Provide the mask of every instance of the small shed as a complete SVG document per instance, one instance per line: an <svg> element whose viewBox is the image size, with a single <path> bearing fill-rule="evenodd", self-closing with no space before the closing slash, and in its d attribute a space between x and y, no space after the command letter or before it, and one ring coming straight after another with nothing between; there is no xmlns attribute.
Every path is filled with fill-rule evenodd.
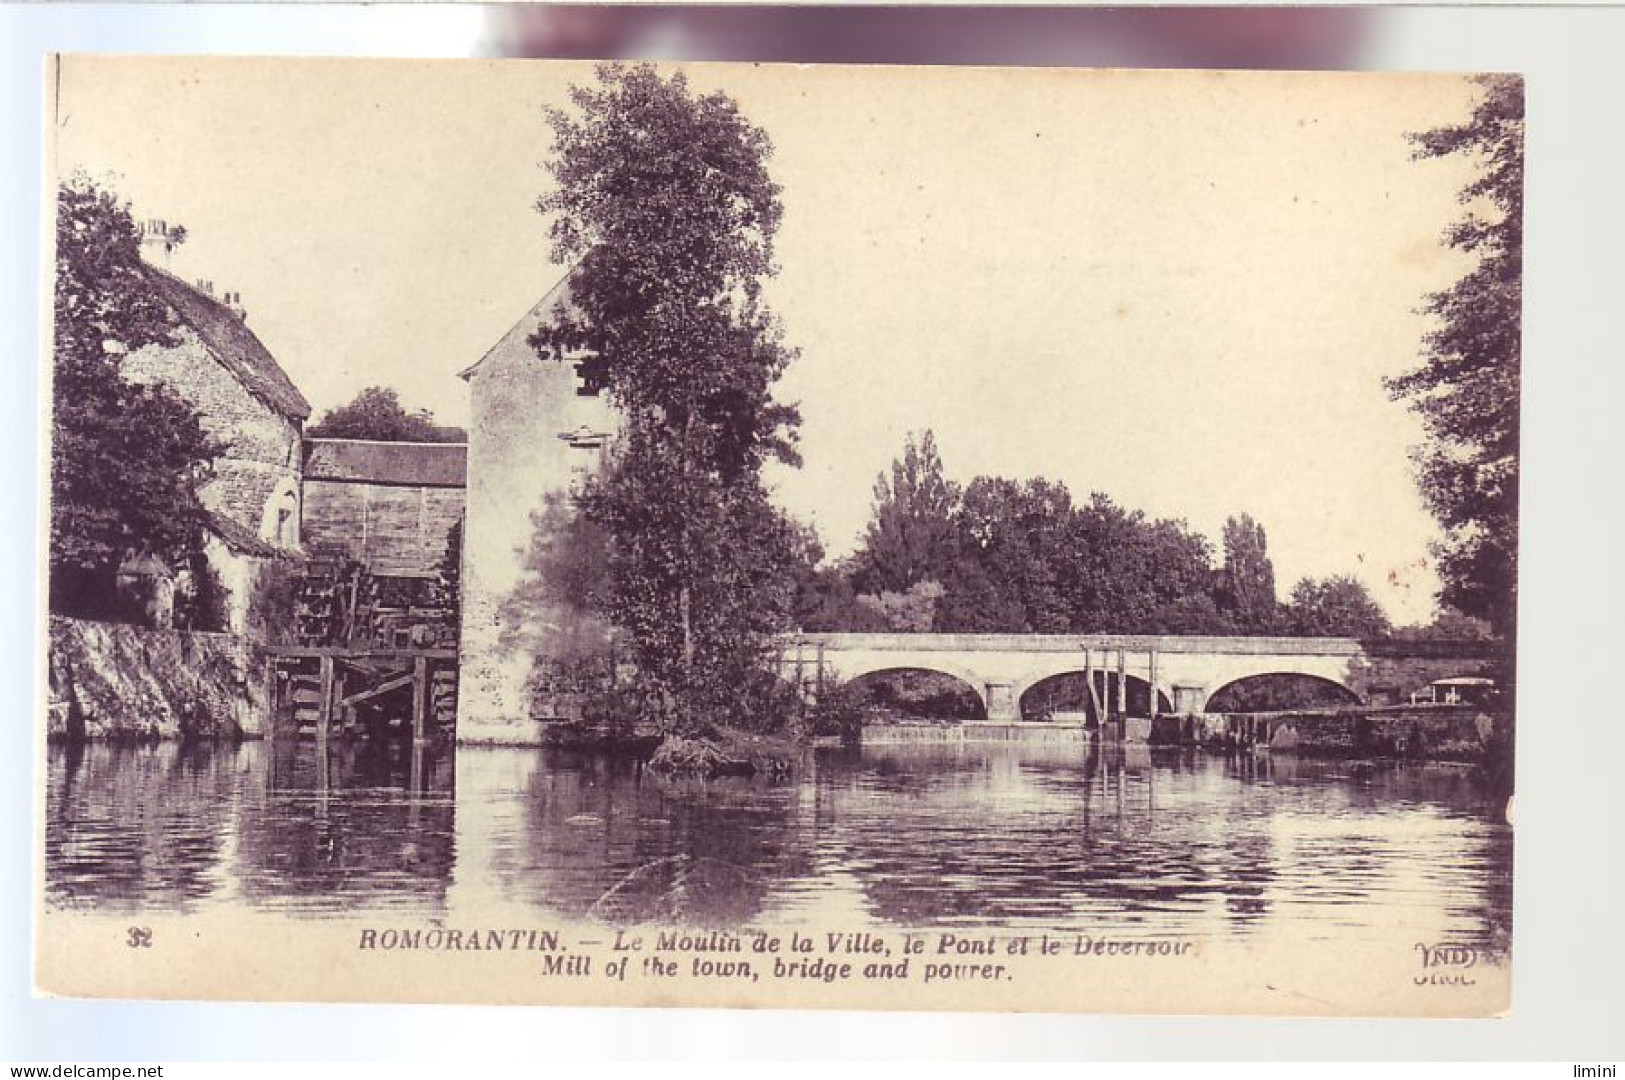
<svg viewBox="0 0 1625 1080"><path fill-rule="evenodd" d="M1461 676L1435 680L1428 685L1429 699L1434 704L1467 705L1480 705L1485 703L1494 690L1494 679L1475 676Z"/></svg>
<svg viewBox="0 0 1625 1080"><path fill-rule="evenodd" d="M145 626L168 629L173 624L176 586L176 574L164 560L149 551L128 552L116 570L115 588L123 606Z"/></svg>

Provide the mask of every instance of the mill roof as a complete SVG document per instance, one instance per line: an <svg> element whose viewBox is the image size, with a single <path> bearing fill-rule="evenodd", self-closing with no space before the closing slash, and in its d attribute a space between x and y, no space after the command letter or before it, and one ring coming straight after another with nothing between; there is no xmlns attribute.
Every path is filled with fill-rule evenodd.
<svg viewBox="0 0 1625 1080"><path fill-rule="evenodd" d="M467 445L462 443L423 443L324 438L308 438L304 446L304 479L409 486L459 488L466 487Z"/></svg>
<svg viewBox="0 0 1625 1080"><path fill-rule="evenodd" d="M242 318L223 303L164 270L144 263L143 269L164 298L235 378L255 396L287 418L302 421L310 417L311 407L299 390Z"/></svg>
<svg viewBox="0 0 1625 1080"><path fill-rule="evenodd" d="M527 338L556 313L570 304L572 292L571 282L575 271L573 266L513 326L478 361L459 372L458 377L468 380L485 364L518 336Z"/></svg>
<svg viewBox="0 0 1625 1080"><path fill-rule="evenodd" d="M207 528L232 550L252 557L297 560L303 558L298 553L267 542L246 526L232 518L210 510L207 514Z"/></svg>

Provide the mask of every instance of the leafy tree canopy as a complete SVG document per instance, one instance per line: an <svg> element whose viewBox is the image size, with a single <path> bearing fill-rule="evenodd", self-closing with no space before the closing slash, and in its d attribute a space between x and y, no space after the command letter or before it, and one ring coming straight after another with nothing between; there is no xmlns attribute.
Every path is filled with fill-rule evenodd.
<svg viewBox="0 0 1625 1080"><path fill-rule="evenodd" d="M755 721L738 692L772 632L789 625L797 594L798 532L768 500L759 472L769 458L796 464L796 409L773 400L773 385L794 355L762 298L762 284L773 272L773 239L782 214L778 187L766 172L772 145L724 93L696 95L680 73L666 78L650 66L600 65L595 84L572 89L573 109L548 113L554 136L548 168L558 185L537 202L550 221L554 260L573 262L570 308L534 335L531 343L545 360L583 362L622 413L621 431L604 471L581 491L579 505L608 535L611 584L606 613L628 638L638 665L668 703L669 729L685 732L714 720Z"/></svg>
<svg viewBox="0 0 1625 1080"><path fill-rule="evenodd" d="M881 473L874 486L875 505L864 543L853 563L854 584L863 593L903 592L926 580L944 580L953 566L956 555L954 515L960 493L944 479L942 463L931 430L907 438L902 456L893 462L889 475Z"/></svg>
<svg viewBox="0 0 1625 1080"><path fill-rule="evenodd" d="M864 618L848 607L825 606L820 628L866 630L877 614L893 629L905 623L945 632L1070 633L1281 633L1263 528L1245 514L1231 520L1227 529L1226 571L1215 573L1211 544L1178 520L1150 520L1098 493L1078 506L1065 485L1042 479L1019 481L998 477L977 477L962 489L948 480L931 433L908 439L901 455L877 482L873 518L846 572Z"/></svg>
<svg viewBox="0 0 1625 1080"><path fill-rule="evenodd" d="M663 78L652 65L599 67L597 85L572 89L576 112L549 111L554 137L549 167L558 187L538 200L538 209L550 217L554 260L573 263L570 309L536 333L532 342L545 357L587 354L613 399L634 423L638 436L680 443L683 461L728 481L753 474L768 457L796 463L797 410L772 400L772 385L794 356L761 296L762 282L776 272L772 244L782 215L779 188L766 171L772 149L767 134L747 121L726 94L693 95L682 73Z"/></svg>
<svg viewBox="0 0 1625 1080"><path fill-rule="evenodd" d="M1438 549L1443 601L1469 615L1487 618L1500 634L1510 637L1514 629L1517 591L1518 436L1522 258L1524 106L1521 78L1492 74L1479 79L1481 98L1468 121L1413 136L1418 159L1462 155L1478 163L1478 175L1459 195L1467 213L1444 234L1448 245L1476 257L1474 268L1450 288L1429 297L1425 310L1436 318L1438 327L1426 337L1421 365L1387 383L1393 397L1407 401L1422 420L1430 441L1416 452L1421 493L1446 533Z"/></svg>
<svg viewBox="0 0 1625 1080"><path fill-rule="evenodd" d="M936 607L945 592L943 586L935 581L921 581L903 592L883 592L877 595L863 595L858 598L859 604L871 612L885 630L922 634L933 630L936 619Z"/></svg>
<svg viewBox="0 0 1625 1080"><path fill-rule="evenodd" d="M408 442L456 443L466 442L466 433L462 428L438 426L427 409L409 412L403 407L395 389L374 386L363 390L348 404L330 410L305 432L312 437Z"/></svg>
<svg viewBox="0 0 1625 1080"><path fill-rule="evenodd" d="M131 383L120 370L125 357L146 347L175 344L180 329L178 315L165 303L140 258L140 236L127 206L110 190L78 174L58 188L53 351L51 479L51 602L54 610L87 615L107 614L114 572L126 553L146 550L176 569L200 553L206 516L196 494L216 451L191 407L168 386ZM181 243L185 231L173 230L168 242Z"/></svg>
<svg viewBox="0 0 1625 1080"><path fill-rule="evenodd" d="M1494 632L1487 620L1467 615L1447 606L1440 609L1431 623L1396 628L1392 636L1400 640L1431 641L1484 642L1493 640Z"/></svg>
<svg viewBox="0 0 1625 1080"><path fill-rule="evenodd" d="M1276 627L1278 606L1273 567L1267 552L1267 538L1264 528L1247 513L1228 518L1223 531L1224 559L1217 598L1220 607L1230 613L1238 628L1245 632L1268 633Z"/></svg>
<svg viewBox="0 0 1625 1080"><path fill-rule="evenodd" d="M1303 578L1294 586L1285 616L1290 632L1303 636L1336 636L1365 638L1386 636L1392 630L1389 620L1361 582L1351 576L1337 575L1322 579Z"/></svg>

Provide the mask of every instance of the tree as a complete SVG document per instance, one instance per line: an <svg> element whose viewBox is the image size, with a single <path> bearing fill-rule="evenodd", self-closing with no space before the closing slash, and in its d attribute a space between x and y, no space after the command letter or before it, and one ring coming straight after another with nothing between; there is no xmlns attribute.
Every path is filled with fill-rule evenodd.
<svg viewBox="0 0 1625 1080"><path fill-rule="evenodd" d="M1416 451L1421 493L1446 534L1436 549L1443 601L1467 614L1486 618L1508 641L1514 633L1517 601L1517 524L1524 113L1522 80L1514 75L1479 76L1481 96L1468 122L1413 135L1418 159L1463 155L1478 162L1478 175L1459 195L1467 215L1445 232L1445 241L1452 247L1476 257L1475 267L1450 288L1429 297L1425 309L1439 324L1425 339L1423 361L1417 368L1386 383L1393 398L1406 400L1422 420L1430 442Z"/></svg>
<svg viewBox="0 0 1625 1080"><path fill-rule="evenodd" d="M1074 517L1059 580L1070 603L1069 625L1075 633L1215 633L1230 628L1215 606L1211 594L1213 576L1210 544L1205 537L1189 531L1184 522L1173 520L1148 521L1140 511L1127 511L1105 495L1098 492Z"/></svg>
<svg viewBox="0 0 1625 1080"><path fill-rule="evenodd" d="M878 595L863 595L858 598L859 604L873 613L886 630L909 633L927 633L934 629L937 616L937 607L944 594L944 587L936 581L922 581L901 592L884 591Z"/></svg>
<svg viewBox="0 0 1625 1080"><path fill-rule="evenodd" d="M58 187L53 347L50 570L52 609L69 614L110 615L114 572L126 553L146 551L178 569L200 554L207 517L195 491L206 478L216 450L191 407L168 386L132 383L120 371L124 358L142 348L177 344L180 319L161 297L140 257L140 237L127 206L86 176L78 174ZM174 229L165 240L172 245L184 241L185 230Z"/></svg>
<svg viewBox="0 0 1625 1080"><path fill-rule="evenodd" d="M794 622L795 628L812 632L885 632L892 628L872 606L866 606L852 585L849 566L839 563L834 565L814 567L808 576L799 579Z"/></svg>
<svg viewBox="0 0 1625 1080"><path fill-rule="evenodd" d="M872 608L863 604L852 585L849 565L845 562L831 564L825 563L825 551L816 531L810 526L795 523L792 527L794 555L791 566L792 598L791 626L795 629L814 632L834 631L877 632L891 629L885 619Z"/></svg>
<svg viewBox="0 0 1625 1080"><path fill-rule="evenodd" d="M795 529L769 502L760 473L769 458L796 464L797 411L773 399L773 385L794 355L762 297L763 282L774 273L773 242L782 214L778 188L766 171L772 143L724 93L694 95L681 73L664 78L651 66L599 66L595 85L572 88L573 111L549 110L554 137L548 167L557 185L536 204L549 217L554 261L573 262L570 307L530 339L539 356L558 363L586 354L587 375L603 387L623 417L617 444L602 474L586 484L578 500L584 514L607 530L612 583L607 613L627 637L638 666L664 696L670 730L692 730L717 711L738 713L728 688L743 684L771 633L789 624Z"/></svg>
<svg viewBox="0 0 1625 1080"><path fill-rule="evenodd" d="M1245 633L1267 633L1275 627L1277 610L1273 567L1267 553L1267 539L1264 528L1247 513L1227 518L1223 532L1224 563L1221 569L1217 600L1219 607L1229 613L1239 630Z"/></svg>
<svg viewBox="0 0 1625 1080"><path fill-rule="evenodd" d="M1019 600L1005 582L996 578L974 553L962 553L943 585L943 594L937 606L934 630L956 633L995 633L1018 632L1026 625L1026 614Z"/></svg>
<svg viewBox="0 0 1625 1080"><path fill-rule="evenodd" d="M1066 485L1037 478L1023 483L1003 478L977 477L964 489L954 514L959 560L947 581L955 598L949 610L963 628L983 631L1057 633L1069 629L1066 599L1059 586L1057 571L1068 540L1068 528L1074 511Z"/></svg>
<svg viewBox="0 0 1625 1080"><path fill-rule="evenodd" d="M1393 636L1402 640L1421 641L1483 642L1494 640L1493 630L1487 620L1467 615L1445 605L1436 611L1433 621L1425 625L1414 625L1396 629Z"/></svg>
<svg viewBox="0 0 1625 1080"><path fill-rule="evenodd" d="M884 472L877 478L874 489L875 503L863 545L853 558L854 585L862 593L906 592L911 587L927 580L943 581L953 568L957 556L954 516L959 497L957 489L944 479L943 466L931 431L927 430L917 439L911 434L906 440L903 455L892 463L889 479Z"/></svg>
<svg viewBox="0 0 1625 1080"><path fill-rule="evenodd" d="M437 426L430 411L424 409L409 413L401 404L396 390L374 386L363 390L347 404L330 410L305 432L311 437L355 439L398 442L458 443L466 441L466 432L459 428Z"/></svg>
<svg viewBox="0 0 1625 1080"><path fill-rule="evenodd" d="M1353 577L1339 575L1320 580L1305 577L1294 586L1286 614L1286 623L1292 634L1302 636L1330 636L1367 638L1387 635L1391 628L1389 620L1363 584Z"/></svg>

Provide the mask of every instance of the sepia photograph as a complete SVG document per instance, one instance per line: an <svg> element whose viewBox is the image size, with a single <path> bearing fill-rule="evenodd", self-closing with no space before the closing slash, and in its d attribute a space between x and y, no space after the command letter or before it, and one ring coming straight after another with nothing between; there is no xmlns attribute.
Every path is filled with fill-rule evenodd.
<svg viewBox="0 0 1625 1080"><path fill-rule="evenodd" d="M1525 85L1514 73L1390 74L487 60L429 61L60 54L46 68L46 427L36 985L69 997L1493 1018L1511 1005Z"/></svg>

